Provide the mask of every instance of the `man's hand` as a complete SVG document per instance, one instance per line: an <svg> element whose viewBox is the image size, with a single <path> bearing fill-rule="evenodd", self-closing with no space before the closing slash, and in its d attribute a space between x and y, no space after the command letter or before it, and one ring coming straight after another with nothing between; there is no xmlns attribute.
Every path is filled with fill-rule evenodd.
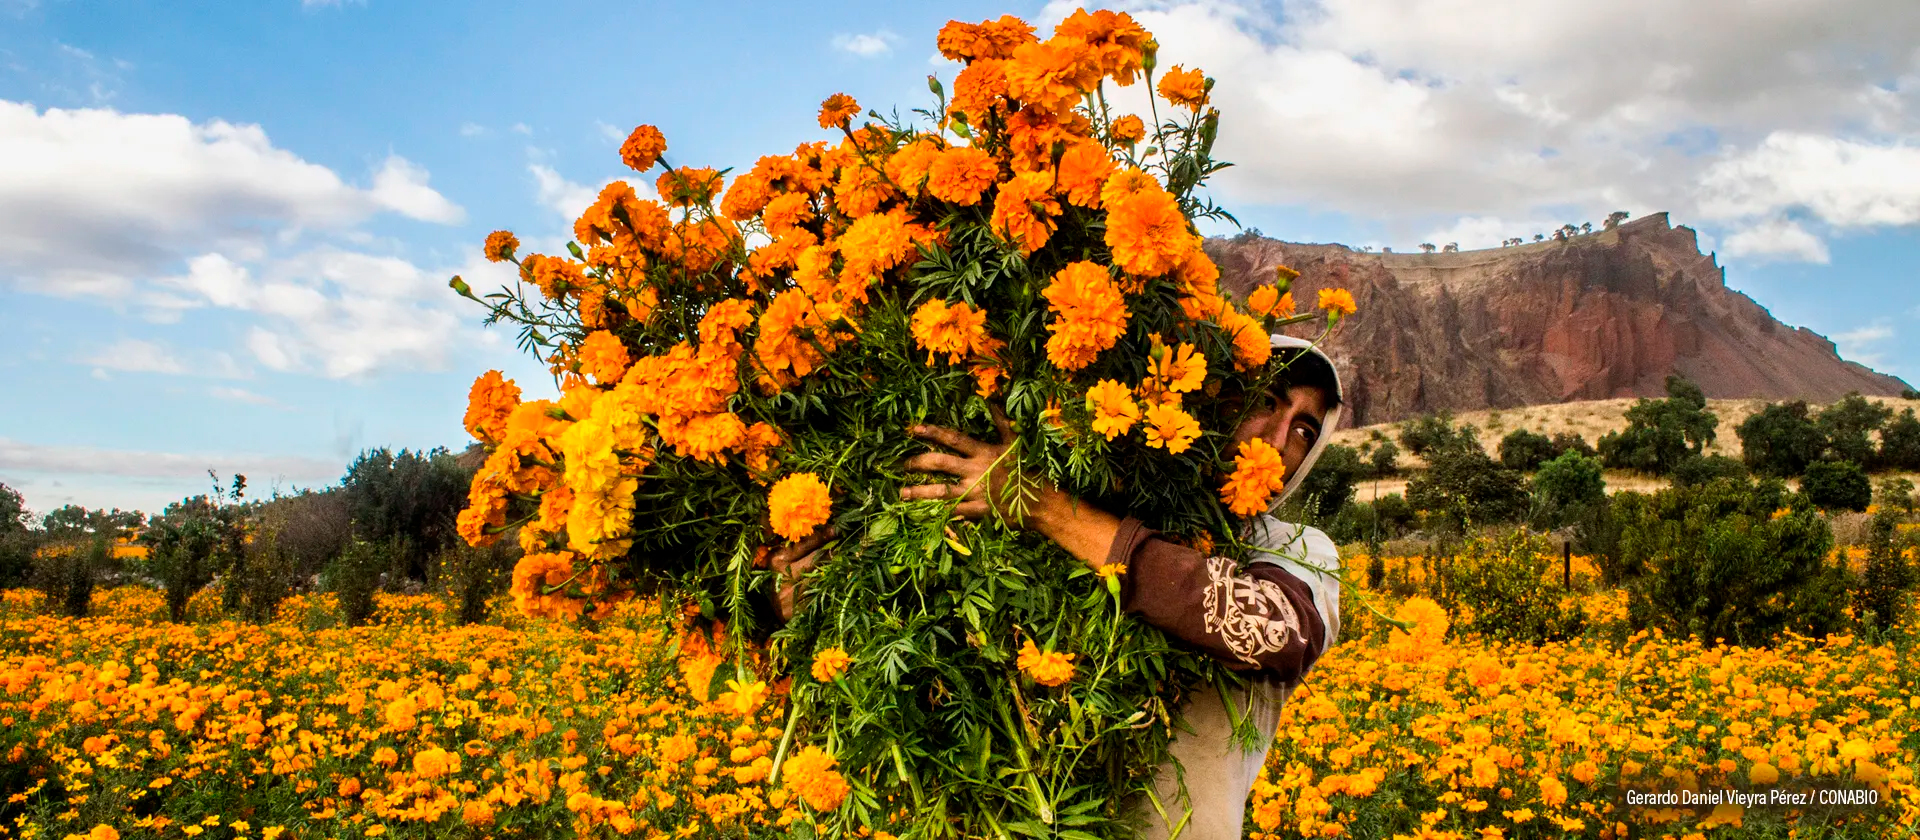
<svg viewBox="0 0 1920 840"><path fill-rule="evenodd" d="M913 435L953 450L958 455L935 451L912 457L904 465L912 470L945 473L956 476L953 482L902 487L901 498L907 500L931 499L956 501L955 514L970 519L982 519L990 512L1009 524L1039 531L1093 568L1103 567L1119 530L1120 519L1065 493L1046 480L1032 476L1020 476L1022 483L1036 491L1019 519L1007 511L1006 485L1013 474L1002 458L1013 442L1012 430L1004 415L996 409L994 414L1003 442L988 444L954 430L936 426L921 425L910 430Z"/></svg>
<svg viewBox="0 0 1920 840"><path fill-rule="evenodd" d="M949 428L927 425L916 426L909 430L915 437L936 443L958 454L932 451L912 457L904 463L907 468L915 471L944 473L956 476L956 480L948 483L906 486L899 493L903 500L940 500L959 501L954 513L964 518L978 520L992 512L1011 524L1022 525L1008 508L1007 485L1013 473L1003 460L1013 441L1013 433L1004 416L996 410L995 419L1000 428L1001 443L986 443ZM1030 476L1021 476L1023 483L1040 487L1042 493L1052 488Z"/></svg>
<svg viewBox="0 0 1920 840"><path fill-rule="evenodd" d="M822 547L838 536L831 526L822 525L798 541L784 545L768 557L768 564L781 579L775 600L776 609L782 623L790 621L797 605L802 577L818 564Z"/></svg>

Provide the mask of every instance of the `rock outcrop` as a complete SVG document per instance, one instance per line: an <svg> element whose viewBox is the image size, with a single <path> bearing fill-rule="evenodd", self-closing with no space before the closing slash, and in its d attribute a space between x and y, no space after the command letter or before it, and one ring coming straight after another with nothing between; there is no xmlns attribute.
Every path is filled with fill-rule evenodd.
<svg viewBox="0 0 1920 840"><path fill-rule="evenodd" d="M1312 305L1320 288L1348 287L1359 305L1360 315L1342 324L1325 346L1341 365L1356 424L1389 422L1441 409L1459 412L1594 399L1664 395L1665 377L1677 372L1696 382L1708 397L1831 400L1853 391L1874 395L1900 395L1907 383L1840 358L1833 342L1807 329L1786 326L1745 295L1729 289L1713 256L1700 254L1694 230L1671 226L1664 212L1587 235L1499 249L1416 255L1359 252L1341 245L1285 243L1249 235L1208 241L1205 248L1222 269L1222 285L1238 295L1272 279L1277 265L1301 271L1294 294L1303 307Z"/></svg>

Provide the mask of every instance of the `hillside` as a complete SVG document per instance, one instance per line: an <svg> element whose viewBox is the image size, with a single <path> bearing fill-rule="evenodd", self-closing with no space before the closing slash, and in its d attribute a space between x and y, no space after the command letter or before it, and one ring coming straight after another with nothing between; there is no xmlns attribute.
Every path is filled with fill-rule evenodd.
<svg viewBox="0 0 1920 840"><path fill-rule="evenodd" d="M1249 235L1207 241L1207 251L1221 267L1223 285L1237 294L1270 280L1277 265L1301 271L1295 298L1310 306L1318 289L1338 286L1352 290L1362 313L1339 328L1326 346L1343 368L1358 422L1391 422L1442 409L1459 413L1573 402L1663 396L1665 378L1676 371L1697 382L1708 397L1720 399L1833 401L1850 391L1887 396L1900 395L1907 383L1840 358L1833 343L1812 331L1783 324L1745 295L1729 289L1714 256L1700 253L1693 230L1673 227L1662 212L1584 236L1506 248L1435 254L1362 253L1341 245L1287 243Z"/></svg>

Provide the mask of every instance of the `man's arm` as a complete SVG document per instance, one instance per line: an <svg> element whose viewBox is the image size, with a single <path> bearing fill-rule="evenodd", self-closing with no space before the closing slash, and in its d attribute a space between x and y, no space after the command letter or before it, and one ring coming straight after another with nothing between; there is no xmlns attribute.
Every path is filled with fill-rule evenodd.
<svg viewBox="0 0 1920 840"><path fill-rule="evenodd" d="M1124 609L1236 669L1259 669L1287 682L1297 682L1317 660L1327 646L1326 626L1307 584L1279 566L1258 563L1241 572L1230 558L1210 556L1165 540L1133 518L1122 521L1107 563L1125 563L1127 571L1121 578Z"/></svg>

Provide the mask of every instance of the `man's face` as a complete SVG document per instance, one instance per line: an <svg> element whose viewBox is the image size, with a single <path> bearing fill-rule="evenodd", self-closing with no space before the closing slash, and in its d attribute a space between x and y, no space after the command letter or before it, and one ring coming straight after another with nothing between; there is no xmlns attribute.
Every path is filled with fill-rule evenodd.
<svg viewBox="0 0 1920 840"><path fill-rule="evenodd" d="M1327 411L1326 393L1320 387L1300 385L1291 387L1268 408L1260 410L1250 416L1234 431L1235 452L1240 444L1255 438L1263 439L1281 453L1289 478L1293 475L1322 432L1322 421Z"/></svg>

